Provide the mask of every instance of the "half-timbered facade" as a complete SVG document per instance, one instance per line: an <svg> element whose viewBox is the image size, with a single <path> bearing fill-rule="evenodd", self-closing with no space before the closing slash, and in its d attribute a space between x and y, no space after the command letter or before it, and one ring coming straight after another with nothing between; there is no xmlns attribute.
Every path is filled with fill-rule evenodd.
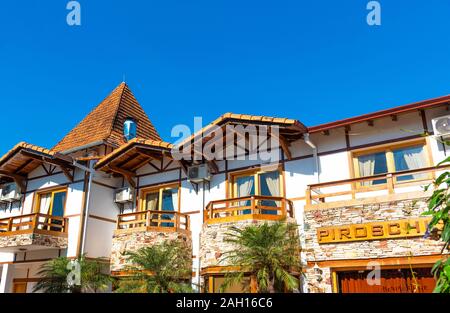
<svg viewBox="0 0 450 313"><path fill-rule="evenodd" d="M217 292L226 271L241 270L223 260L223 255L232 248L224 239L230 226L244 227L250 224L278 221L297 222L301 241L301 262L303 266L302 287L302 292L429 292L435 283L428 270L440 256L442 243L425 237L427 218L422 216L429 193L421 188L448 167L436 165L447 156L449 149L442 137L433 133L432 119L448 116L449 96L425 101L308 128L296 119L226 113L196 133L175 144L162 141L154 127L126 84L122 83L64 138L50 150L21 142L0 159L0 187L3 195L0 199L0 292L30 292L37 279L37 270L44 262L59 256L77 257L82 254L92 258L103 257L109 259L111 275L127 275L125 269L128 262L122 253L166 240L178 240L191 248L193 283L201 285L203 291ZM381 285L371 285L366 280L367 272L374 268L381 269ZM193 167L208 174L199 180L189 174ZM180 148L185 148L181 154L174 153ZM411 277L411 267L417 273ZM240 291L236 286L229 291Z"/></svg>

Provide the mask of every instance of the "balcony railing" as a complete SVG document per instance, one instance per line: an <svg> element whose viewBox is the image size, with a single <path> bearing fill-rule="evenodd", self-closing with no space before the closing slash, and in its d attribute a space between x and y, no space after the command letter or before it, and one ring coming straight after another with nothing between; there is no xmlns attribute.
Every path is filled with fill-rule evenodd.
<svg viewBox="0 0 450 313"><path fill-rule="evenodd" d="M204 221L208 223L212 223L229 222L249 219L264 220L280 220L289 217L294 217L293 202L283 197L259 196L248 196L246 197L232 198L228 199L211 201L206 207L204 214Z"/></svg>
<svg viewBox="0 0 450 313"><path fill-rule="evenodd" d="M67 219L63 217L54 216L40 213L32 213L34 214L29 214L4 218L0 219L0 236L6 236L30 233L34 232L61 236L67 234Z"/></svg>
<svg viewBox="0 0 450 313"><path fill-rule="evenodd" d="M120 233L125 232L144 231L148 230L163 231L190 232L190 217L189 215L173 211L146 210L148 211L141 211L122 214L118 215L117 226L116 232Z"/></svg>
<svg viewBox="0 0 450 313"><path fill-rule="evenodd" d="M305 195L306 206L323 206L327 203L347 202L352 201L375 197L389 196L390 195L421 191L420 187L429 184L438 173L450 168L449 164L444 166L428 167L419 169L400 171L392 173L383 174L343 180L308 185Z"/></svg>

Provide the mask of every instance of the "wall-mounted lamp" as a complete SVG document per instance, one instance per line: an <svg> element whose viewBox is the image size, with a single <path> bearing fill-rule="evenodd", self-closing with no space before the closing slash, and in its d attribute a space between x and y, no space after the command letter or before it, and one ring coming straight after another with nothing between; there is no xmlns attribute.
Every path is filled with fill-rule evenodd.
<svg viewBox="0 0 450 313"><path fill-rule="evenodd" d="M314 267L313 267L316 280L319 282L320 282L323 280L322 273L323 275L323 270L319 267L317 263L315 263Z"/></svg>

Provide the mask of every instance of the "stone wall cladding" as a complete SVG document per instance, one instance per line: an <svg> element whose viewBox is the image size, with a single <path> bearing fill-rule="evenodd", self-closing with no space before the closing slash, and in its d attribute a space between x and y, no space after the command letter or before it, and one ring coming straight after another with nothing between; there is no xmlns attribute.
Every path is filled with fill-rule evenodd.
<svg viewBox="0 0 450 313"><path fill-rule="evenodd" d="M116 234L113 236L111 257L111 271L118 271L125 270L127 266L132 265L127 259L129 257L122 255L126 251L134 252L143 247L149 246L161 243L167 240L179 240L187 245L190 251L192 250L192 242L190 234L175 232L167 232L145 231L140 231L128 233Z"/></svg>
<svg viewBox="0 0 450 313"><path fill-rule="evenodd" d="M68 244L68 240L67 237L57 236L35 233L28 233L26 234L11 235L5 236L0 236L0 247L15 247L35 245L40 246L47 247L51 247L63 249L67 248Z"/></svg>
<svg viewBox="0 0 450 313"><path fill-rule="evenodd" d="M318 244L317 229L321 227L357 224L381 221L392 221L420 217L427 207L426 198L357 206L340 207L336 208L305 211L305 234L306 254L308 262L313 266L315 261L321 261L363 259L416 256L439 254L443 246L442 242L420 237L405 239L392 239L322 244ZM323 281L319 283L314 275L314 271L310 266L305 273L311 292L331 292L331 280L329 269L323 268Z"/></svg>
<svg viewBox="0 0 450 313"><path fill-rule="evenodd" d="M265 222L270 224L275 222L273 221L245 220L243 221L212 224L204 224L200 236L200 253L201 269L212 266L229 266L231 265L228 260L222 260L222 257L225 252L230 251L234 248L233 245L224 241L230 227L233 226L243 229L247 226L255 224L261 224ZM296 219L290 218L286 221L289 222L296 223Z"/></svg>

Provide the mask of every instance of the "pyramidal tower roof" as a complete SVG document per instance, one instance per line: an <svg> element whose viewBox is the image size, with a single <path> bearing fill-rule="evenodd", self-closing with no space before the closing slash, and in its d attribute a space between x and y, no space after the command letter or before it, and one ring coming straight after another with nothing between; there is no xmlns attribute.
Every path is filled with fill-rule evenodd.
<svg viewBox="0 0 450 313"><path fill-rule="evenodd" d="M103 142L103 143L116 148L125 143L126 141L123 135L123 124L127 118L131 118L135 120L137 124L137 137L159 141L161 138L143 109L136 99L126 83L123 82L118 86L96 107L74 128L59 142L51 149L55 151L62 152L71 150L91 144Z"/></svg>

